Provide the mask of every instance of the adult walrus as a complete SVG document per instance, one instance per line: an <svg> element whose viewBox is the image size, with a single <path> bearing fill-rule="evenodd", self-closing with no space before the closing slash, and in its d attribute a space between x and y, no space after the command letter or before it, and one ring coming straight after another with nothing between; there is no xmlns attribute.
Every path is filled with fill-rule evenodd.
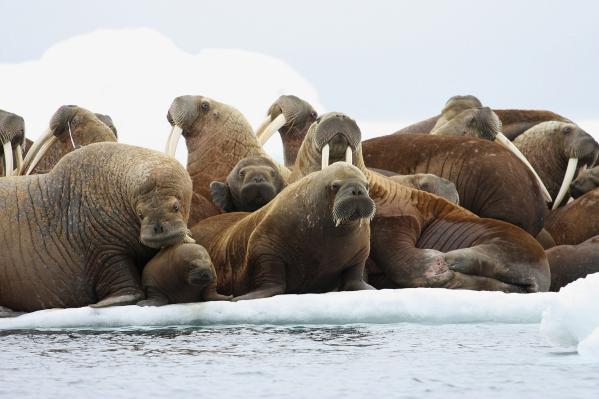
<svg viewBox="0 0 599 399"><path fill-rule="evenodd" d="M3 161L0 165L0 177L5 175L10 176L14 174L16 169L17 175L22 167L23 159L23 151L25 136L25 128L24 119L20 116L0 109L0 157Z"/></svg>
<svg viewBox="0 0 599 399"><path fill-rule="evenodd" d="M599 234L577 245L560 245L552 248L546 251L551 271L551 291L559 291L560 288L574 281L579 278L583 278L589 274L595 273L599 272Z"/></svg>
<svg viewBox="0 0 599 399"><path fill-rule="evenodd" d="M141 306L160 306L172 303L183 303L220 300L228 300L233 297L218 294L216 290L217 281L216 272L209 255L205 249L200 245L192 243L184 243L163 249L152 258L143 269L142 278L142 286L147 298L137 303Z"/></svg>
<svg viewBox="0 0 599 399"><path fill-rule="evenodd" d="M167 114L167 118L172 127L167 143L166 154L174 156L179 138L183 135L188 149L187 170L192 178L193 186L193 195L189 222L190 226L207 217L219 214L219 209L212 203L210 185L214 181L224 181L230 172L241 159L248 157L268 157L257 141L249 122L237 109L206 97L189 95L175 98L172 103ZM285 178L289 172L285 167L279 167L279 172Z"/></svg>
<svg viewBox="0 0 599 399"><path fill-rule="evenodd" d="M109 125L112 119L100 114L101 121L98 116L90 111L75 105L63 105L55 112L50 121L48 130L34 143L27 153L24 161L23 174L40 174L49 172L63 156L80 147L99 142L117 142L116 132Z"/></svg>
<svg viewBox="0 0 599 399"><path fill-rule="evenodd" d="M0 305L16 311L32 311L46 308L83 306L93 304L97 307L135 303L143 298L139 280L141 269L159 248L177 244L185 240L188 232L186 224L191 196L191 182L187 173L176 160L154 151L132 146L114 143L96 143L67 154L48 174L9 177L0 179Z"/></svg>
<svg viewBox="0 0 599 399"><path fill-rule="evenodd" d="M599 145L592 136L573 123L551 121L541 123L526 131L515 139L514 143L530 162L541 178L554 200L551 209L556 209L561 203L565 196L574 177L583 166L593 167L599 153Z"/></svg>
<svg viewBox="0 0 599 399"><path fill-rule="evenodd" d="M260 298L286 293L316 293L334 290L350 290L373 289L363 279L364 269L369 250L369 222L375 211L374 203L368 194L366 178L357 168L345 163L337 163L303 178L287 187L272 201L254 213L230 213L218 215L204 220L192 227L192 234L195 240L206 248L215 266L218 280L217 288L220 293L235 296L235 300Z"/></svg>
<svg viewBox="0 0 599 399"><path fill-rule="evenodd" d="M545 229L552 235L557 245L576 245L594 236L599 234L599 187L579 197L575 200L557 209L550 212L546 220Z"/></svg>
<svg viewBox="0 0 599 399"><path fill-rule="evenodd" d="M371 249L368 267L369 280L376 288L405 287L436 287L496 290L511 292L526 292L547 291L550 282L549 269L543 248L528 234L516 226L496 220L480 218L466 210L444 199L422 191L411 189L367 169L364 165L360 144L361 132L354 120L341 113L329 113L321 116L312 124L300 149L290 180L294 180L339 160L351 161L367 176L370 195L377 205L377 212L371 224Z"/></svg>
<svg viewBox="0 0 599 399"><path fill-rule="evenodd" d="M277 167L270 159L263 157L250 157L240 160L229 174L225 182L214 181L210 185L213 201L222 211L227 212L241 211L246 212L252 212L263 206L270 201L284 188L286 184Z"/></svg>

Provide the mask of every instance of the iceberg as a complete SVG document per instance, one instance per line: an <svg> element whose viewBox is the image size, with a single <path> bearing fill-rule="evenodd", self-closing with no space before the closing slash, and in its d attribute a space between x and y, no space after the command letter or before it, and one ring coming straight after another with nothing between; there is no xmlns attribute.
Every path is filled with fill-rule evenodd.
<svg viewBox="0 0 599 399"><path fill-rule="evenodd" d="M111 328L134 327L248 325L322 325L413 323L445 324L460 323L540 323L544 310L556 302L557 293L515 294L424 288L409 289L392 289L376 291L336 292L321 294L283 295L263 299L235 302L214 302L168 305L161 307L148 307L128 306L97 309L88 307L67 309L51 309L34 312L13 318L0 319L0 330L26 329Z"/></svg>

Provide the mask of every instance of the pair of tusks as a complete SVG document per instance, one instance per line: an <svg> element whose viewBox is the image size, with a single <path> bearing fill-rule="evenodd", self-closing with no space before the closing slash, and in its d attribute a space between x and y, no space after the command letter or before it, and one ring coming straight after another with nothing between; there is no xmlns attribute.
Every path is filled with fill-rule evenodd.
<svg viewBox="0 0 599 399"><path fill-rule="evenodd" d="M330 148L329 144L326 144L322 149L321 169L322 169L326 168L329 164L329 160ZM353 161L352 158L352 150L350 146L349 145L346 149L345 158L345 162L349 163L351 165Z"/></svg>
<svg viewBox="0 0 599 399"><path fill-rule="evenodd" d="M40 138L33 143L30 149L27 153L22 165L21 172L25 169L25 175L29 175L37 165L42 158L46 153L51 146L58 140L54 133L52 129L48 129Z"/></svg>
<svg viewBox="0 0 599 399"><path fill-rule="evenodd" d="M496 136L495 141L507 149L511 152L523 162L533 174L537 181L541 189L546 202L551 202L552 200L551 196L541 179L533 167L526 158L520 151L506 136L499 132Z"/></svg>
<svg viewBox="0 0 599 399"><path fill-rule="evenodd" d="M176 150L178 143L183 131L182 128L175 124L172 128L168 138L165 153L171 157L175 157Z"/></svg>
<svg viewBox="0 0 599 399"><path fill-rule="evenodd" d="M16 146L15 150L16 160L16 170L14 163L13 152L10 141L3 144L4 172L6 176L19 175L21 172L23 164L22 150L20 144Z"/></svg>
<svg viewBox="0 0 599 399"><path fill-rule="evenodd" d="M555 210L560 204L563 200L565 196L574 177L577 168L578 162L578 158L570 158L568 162L567 168L560 188L557 196L552 206L552 210Z"/></svg>
<svg viewBox="0 0 599 399"><path fill-rule="evenodd" d="M287 123L286 117L282 113L275 118L272 122L269 117L264 120L260 125L256 131L256 137L260 145L262 146L269 140L271 136Z"/></svg>

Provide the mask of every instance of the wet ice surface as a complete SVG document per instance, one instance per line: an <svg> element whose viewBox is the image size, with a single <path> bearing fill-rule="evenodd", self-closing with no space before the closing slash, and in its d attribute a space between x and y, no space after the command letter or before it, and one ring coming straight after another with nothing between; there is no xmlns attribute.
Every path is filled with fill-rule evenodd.
<svg viewBox="0 0 599 399"><path fill-rule="evenodd" d="M270 397L425 397L429 398L468 397L532 397L555 398L595 397L599 383L599 365L574 352L549 346L539 332L539 324L501 324L483 323L438 325L403 323L382 325L283 327L262 326L163 328L159 329L42 331L0 331L0 395L7 397L94 397L102 398L163 397Z"/></svg>

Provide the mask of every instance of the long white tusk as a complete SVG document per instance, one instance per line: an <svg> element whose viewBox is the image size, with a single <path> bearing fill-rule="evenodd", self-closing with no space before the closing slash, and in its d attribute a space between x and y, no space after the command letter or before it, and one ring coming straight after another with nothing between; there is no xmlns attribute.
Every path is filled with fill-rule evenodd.
<svg viewBox="0 0 599 399"><path fill-rule="evenodd" d="M329 144L326 144L322 149L322 154L321 169L322 169L326 168L329 164L329 150L330 152Z"/></svg>
<svg viewBox="0 0 599 399"><path fill-rule="evenodd" d="M261 146L265 144L272 136L276 132L287 123L286 119L284 114L280 114L265 127L262 131L257 133L257 138Z"/></svg>
<svg viewBox="0 0 599 399"><path fill-rule="evenodd" d="M353 163L352 156L352 150L350 146L349 146L346 148L345 161L351 165Z"/></svg>
<svg viewBox="0 0 599 399"><path fill-rule="evenodd" d="M22 149L20 144L18 144L15 149L16 167L16 174L19 175L21 174L23 166L23 156Z"/></svg>
<svg viewBox="0 0 599 399"><path fill-rule="evenodd" d="M271 117L269 116L267 116L259 125L256 129L255 132L256 137L259 137L262 133L262 132L266 127L267 125L271 123Z"/></svg>
<svg viewBox="0 0 599 399"><path fill-rule="evenodd" d="M166 150L166 154L172 157L175 157L176 150L178 143L179 140L182 134L182 128L177 125L174 125L171 130L171 132L168 138L167 143Z"/></svg>
<svg viewBox="0 0 599 399"><path fill-rule="evenodd" d="M39 151L44 144L53 136L53 129L47 129L42 136L37 139L32 145L27 153L25 157L21 171L25 170Z"/></svg>
<svg viewBox="0 0 599 399"><path fill-rule="evenodd" d="M533 167L526 158L514 144L505 136L501 133L498 133L495 139L496 142L504 147L510 151L522 161L529 169L533 174L537 181L541 189L546 202L551 202L552 200L551 196L541 179Z"/></svg>
<svg viewBox="0 0 599 399"><path fill-rule="evenodd" d="M554 210L558 207L565 196L574 177L576 170L578 162L578 158L570 158L567 167L561 187L551 209Z"/></svg>
<svg viewBox="0 0 599 399"><path fill-rule="evenodd" d="M56 136L52 135L49 140L46 141L41 148L37 153L31 162L26 171L25 175L29 175L37 165L42 158L46 153L52 146L58 140Z"/></svg>
<svg viewBox="0 0 599 399"><path fill-rule="evenodd" d="M12 142L8 141L7 142L3 144L4 160L4 172L5 176L12 176L14 167L13 164L13 157L11 143Z"/></svg>

